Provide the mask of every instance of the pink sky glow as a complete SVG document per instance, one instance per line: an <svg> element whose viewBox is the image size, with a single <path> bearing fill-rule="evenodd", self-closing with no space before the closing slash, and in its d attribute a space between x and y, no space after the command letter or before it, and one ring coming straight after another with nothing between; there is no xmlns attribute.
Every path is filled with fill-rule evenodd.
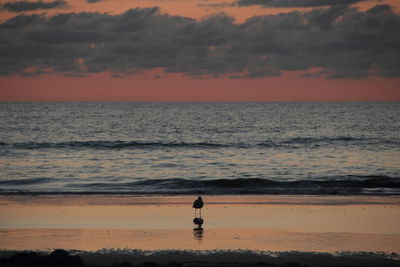
<svg viewBox="0 0 400 267"><path fill-rule="evenodd" d="M302 77L303 73L311 71L313 66L306 71L282 71L280 76L264 76L256 78L228 78L229 75L216 75L219 77L192 77L179 72L166 73L156 69L151 71L119 77L114 77L107 71L94 72L78 77L72 77L56 71L30 76L25 76L15 73L0 76L0 101L133 101L156 102L173 102L188 101L192 102L211 101L267 101L400 101L400 78L395 75L389 79L382 75L357 78L346 78L330 79L326 77ZM95 3L89 3L83 0L69 0L64 8L18 12L12 12L0 8L0 24L18 15L41 14L47 18L58 14L76 12L97 12L120 15L130 8L141 8L159 6L161 14L166 14L192 18L200 21L204 18L223 13L235 18L235 23L242 23L251 17L269 15L276 16L280 12L287 13L296 10L303 12L312 10L312 8L274 8L255 6L243 6L233 5L234 1L170 0L165 1L153 0L146 1L132 0L105 0ZM390 4L398 18L400 2L396 0L386 0L384 1L362 1L353 6L363 12L378 4ZM19 63L19 59L12 59L2 64ZM0 5L10 2L16 2L16 0L0 0ZM78 59L74 59L78 62L83 63Z"/></svg>

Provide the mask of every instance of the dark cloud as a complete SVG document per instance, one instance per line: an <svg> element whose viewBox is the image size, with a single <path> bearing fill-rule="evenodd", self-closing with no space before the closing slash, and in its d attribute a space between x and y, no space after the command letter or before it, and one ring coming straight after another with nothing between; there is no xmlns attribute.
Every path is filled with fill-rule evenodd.
<svg viewBox="0 0 400 267"><path fill-rule="evenodd" d="M180 73L195 77L213 77L228 76L233 78L278 76L284 71L302 70L307 72L306 77L351 78L363 78L371 76L400 77L400 15L394 12L388 5L378 5L364 12L345 6L339 6L302 12L297 11L283 14L253 17L242 23L235 23L233 18L223 14L212 16L199 21L187 17L175 16L160 13L157 8L133 9L119 15L113 15L97 13L67 13L48 17L40 15L19 15L0 24L0 75L36 75L48 72L57 72L64 75L80 77L93 73L109 71L116 77L121 77L153 68L162 68L168 73Z"/></svg>
<svg viewBox="0 0 400 267"><path fill-rule="evenodd" d="M390 5L384 4L381 4L377 5L367 11L368 14L372 14L387 13L392 13L392 7Z"/></svg>
<svg viewBox="0 0 400 267"><path fill-rule="evenodd" d="M66 2L63 0L54 0L56 1L49 2L45 2L39 1L35 2L23 1L12 2L8 2L3 5L3 8L9 10L7 11L16 12L32 11L42 9L50 9L61 8L65 6Z"/></svg>
<svg viewBox="0 0 400 267"><path fill-rule="evenodd" d="M91 3L95 3L100 2L105 0L86 0L86 2Z"/></svg>
<svg viewBox="0 0 400 267"><path fill-rule="evenodd" d="M314 7L329 6L346 5L350 5L367 0L238 0L237 3L240 6L245 6L258 5L266 7L284 7L288 8L293 7Z"/></svg>

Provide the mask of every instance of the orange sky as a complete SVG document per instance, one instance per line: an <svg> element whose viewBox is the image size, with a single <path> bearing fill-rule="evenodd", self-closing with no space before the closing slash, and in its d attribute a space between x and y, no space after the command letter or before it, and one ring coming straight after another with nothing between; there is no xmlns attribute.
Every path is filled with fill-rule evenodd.
<svg viewBox="0 0 400 267"><path fill-rule="evenodd" d="M268 77L248 79L210 78L197 79L178 74L166 74L161 72L161 79L149 74L143 73L121 78L112 77L109 73L92 74L82 78L72 77L67 77L57 74L47 74L33 77L9 76L0 76L0 101L400 101L400 78L389 78L375 77L364 79L342 79L308 78L301 77L301 72L292 71L284 73L281 77ZM238 23L242 22L246 19L256 15L275 14L282 12L289 12L295 9L275 8L262 8L258 6L243 7L227 6L220 8L205 7L204 4L211 4L224 3L224 1L184 0L170 0L166 1L156 0L106 0L96 3L89 4L82 0L69 0L67 8L44 11L49 16L54 14L85 11L92 12L106 12L112 14L119 14L131 8L159 6L162 13L184 16L199 19L222 11L234 17ZM12 13L2 9L0 13L0 22L22 13ZM361 10L365 10L377 4L374 0L357 5ZM400 7L400 0L387 0L382 2L390 4L398 11ZM28 14L44 14L43 10L32 12L24 12ZM0 0L1 4L9 1Z"/></svg>

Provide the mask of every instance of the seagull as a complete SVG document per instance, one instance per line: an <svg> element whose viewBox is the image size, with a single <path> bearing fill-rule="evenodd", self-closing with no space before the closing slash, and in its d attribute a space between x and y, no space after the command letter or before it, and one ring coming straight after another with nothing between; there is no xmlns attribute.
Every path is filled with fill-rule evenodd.
<svg viewBox="0 0 400 267"><path fill-rule="evenodd" d="M199 209L200 209L200 218L201 216L201 209L204 205L204 203L201 197L199 196L197 200L195 200L193 204L193 208L195 208L195 216L196 214L196 210Z"/></svg>

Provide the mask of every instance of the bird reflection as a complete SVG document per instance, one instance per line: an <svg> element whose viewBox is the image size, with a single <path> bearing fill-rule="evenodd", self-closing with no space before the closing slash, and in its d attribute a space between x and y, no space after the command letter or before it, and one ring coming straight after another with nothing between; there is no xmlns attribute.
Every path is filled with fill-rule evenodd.
<svg viewBox="0 0 400 267"><path fill-rule="evenodd" d="M204 230L202 227L203 222L204 224L204 219L203 219L200 217L196 217L193 219L193 223L198 226L194 228L193 229L194 236L196 240L202 240L203 236Z"/></svg>

